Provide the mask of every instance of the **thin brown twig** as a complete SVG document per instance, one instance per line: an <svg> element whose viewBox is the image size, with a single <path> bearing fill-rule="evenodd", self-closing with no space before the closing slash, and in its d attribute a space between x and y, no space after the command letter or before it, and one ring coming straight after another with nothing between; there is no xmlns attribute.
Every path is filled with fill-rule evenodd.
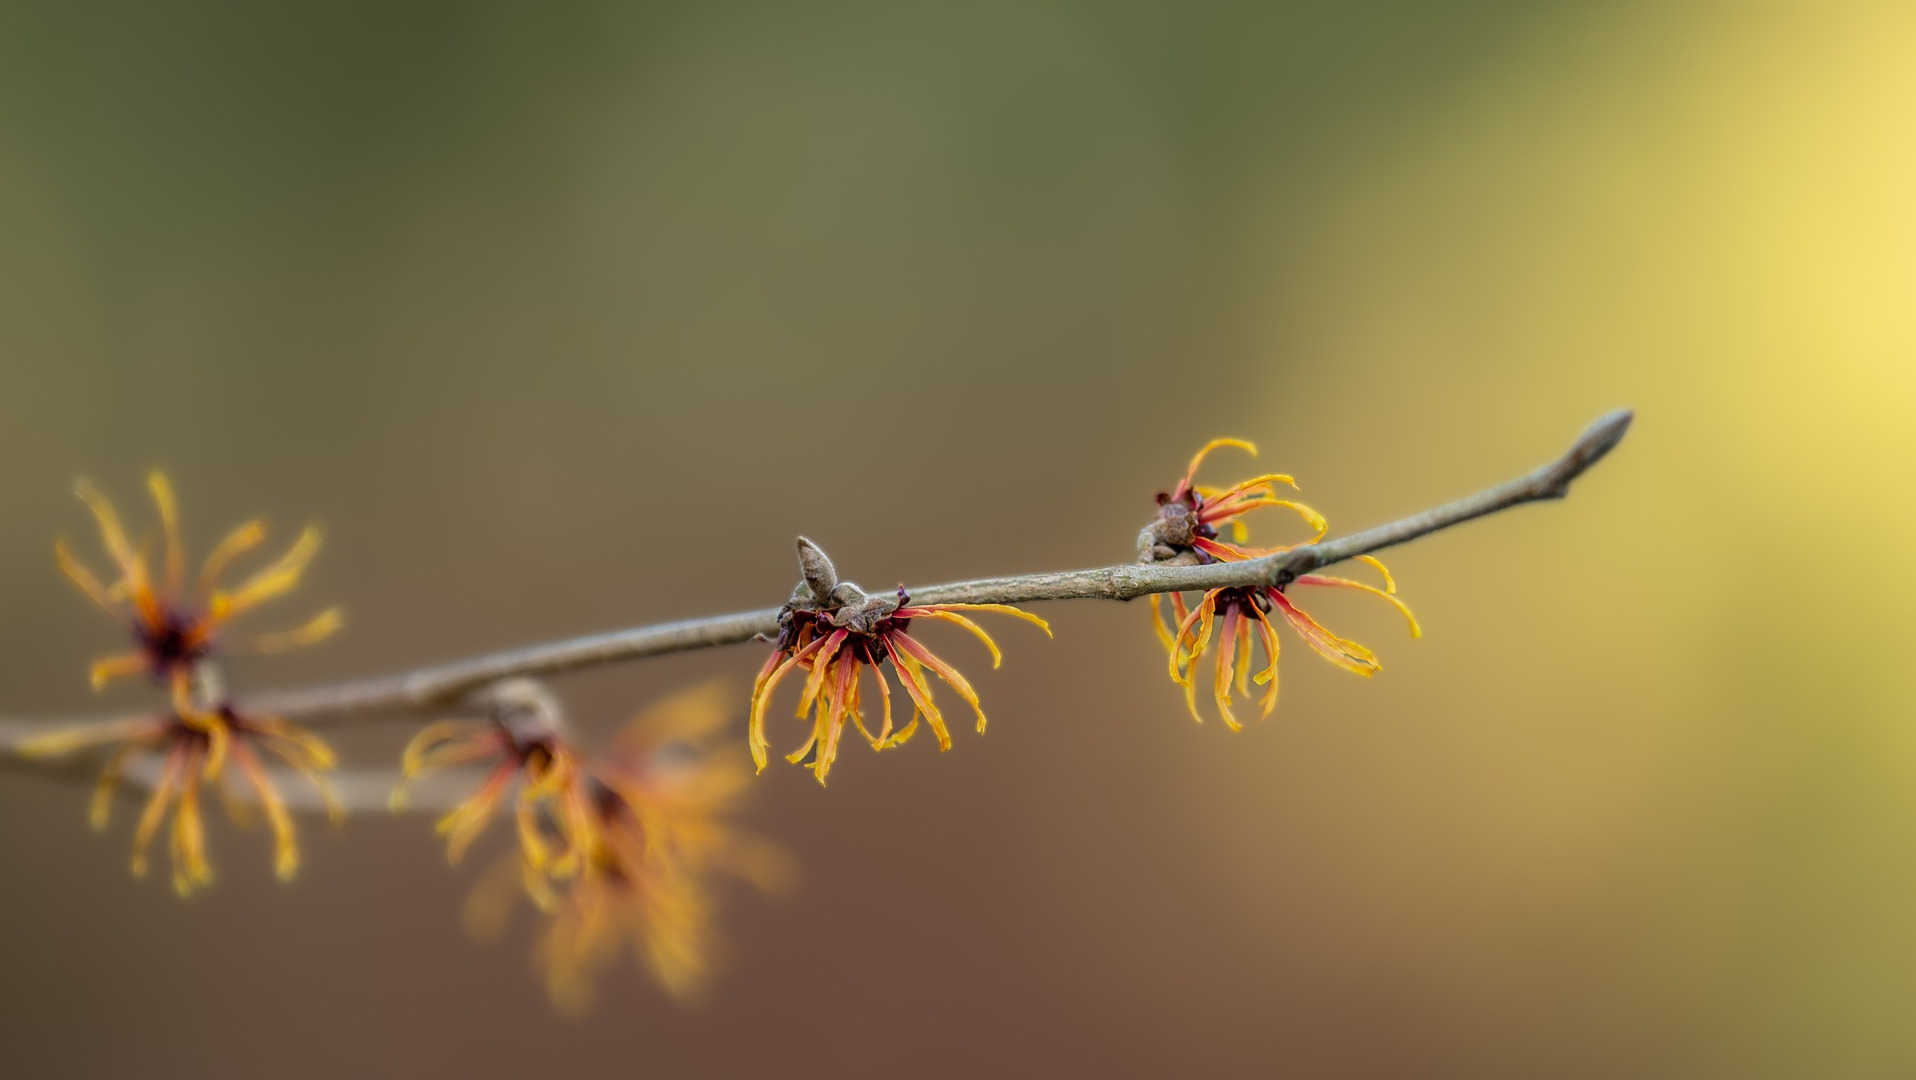
<svg viewBox="0 0 1916 1080"><path fill-rule="evenodd" d="M1596 420L1558 460L1496 487L1362 532L1289 549L1257 559L1201 565L1136 564L965 581L907 590L914 603L1021 603L1073 599L1130 600L1144 595L1238 586L1283 585L1299 575L1525 503L1564 497L1571 482L1618 445L1633 419L1631 411L1619 409ZM390 713L402 714L446 708L477 688L511 677L546 676L600 665L714 646L742 643L777 632L779 609L775 608L626 629L523 647L386 676L295 690L242 695L241 708L252 713L311 721ZM54 723L68 726L81 720L0 723L0 753Z"/></svg>

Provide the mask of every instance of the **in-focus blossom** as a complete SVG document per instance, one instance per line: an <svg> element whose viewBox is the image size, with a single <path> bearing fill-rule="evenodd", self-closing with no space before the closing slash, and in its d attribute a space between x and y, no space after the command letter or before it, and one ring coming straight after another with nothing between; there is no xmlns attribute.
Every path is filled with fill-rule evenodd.
<svg viewBox="0 0 1916 1080"><path fill-rule="evenodd" d="M1257 454L1254 444L1241 439L1221 438L1210 441L1193 456L1186 472L1171 491L1157 494L1158 513L1139 536L1139 561L1202 564L1244 557L1251 552L1242 546L1248 539L1248 527L1242 516L1258 507L1277 506L1296 512L1315 533L1307 543L1323 538L1329 526L1323 516L1307 505L1281 497L1276 485L1296 486L1292 476L1284 474L1263 474L1221 489L1199 486L1194 482L1199 469L1211 452L1226 446ZM1170 604L1169 627L1179 626L1189 613L1180 594L1153 594L1150 598L1152 621L1167 649L1171 648L1171 636L1166 627L1165 604ZM1233 533L1230 542L1220 539L1219 527L1228 525ZM1267 555L1278 548L1254 552Z"/></svg>
<svg viewBox="0 0 1916 1080"><path fill-rule="evenodd" d="M402 783L392 793L393 810L404 809L407 783L435 771L454 766L484 763L490 766L473 792L437 822L436 830L447 838L448 861L456 865L491 822L516 783L515 814L522 855L529 873L574 873L589 847L593 821L587 786L578 755L563 736L558 703L544 687L530 680L514 679L492 687L479 703L488 718L475 720L449 719L426 725L402 752ZM560 825L557 855L542 827L543 815L549 814Z"/></svg>
<svg viewBox="0 0 1916 1080"><path fill-rule="evenodd" d="M782 888L793 872L784 853L732 825L751 774L742 747L719 736L727 720L727 691L710 683L670 697L642 713L588 767L593 822L589 850L577 874L562 882L535 882L527 890L525 876L512 862L502 863L476 887L465 910L468 927L482 939L499 935L517 899L529 891L545 915L545 925L534 951L555 1006L567 1014L580 1014L592 1005L598 980L628 950L644 970L676 998L695 998L706 985L718 960L714 897L719 878L737 878L770 893Z"/></svg>
<svg viewBox="0 0 1916 1080"><path fill-rule="evenodd" d="M776 687L793 669L809 672L795 715L813 720L807 740L786 759L793 763L807 762L823 785L837 756L845 724L849 719L875 750L901 745L915 733L922 716L944 750L951 747L950 731L932 695L927 670L951 686L975 710L977 732L984 733L987 721L975 691L964 676L910 635L910 625L918 618L955 624L976 636L990 652L994 669L1001 663L1002 653L988 634L962 612L989 611L1024 619L1051 634L1047 622L1010 605L957 603L912 606L902 587L894 598L865 597L830 610L789 604L781 616L781 631L774 650L758 674L753 688L748 742L758 769L766 767L768 744L764 729L766 708ZM887 661L894 665L902 688L914 707L913 717L903 728L894 730L890 684L883 669ZM882 717L875 732L867 725L859 673L871 669L880 699Z"/></svg>
<svg viewBox="0 0 1916 1080"><path fill-rule="evenodd" d="M1242 439L1222 438L1212 440L1199 450L1172 491L1158 493L1159 514L1140 536L1140 562L1165 562L1187 556L1183 561L1202 563L1229 556L1231 545L1219 541L1219 526L1230 525L1236 545L1248 539L1243 514L1263 506L1284 506L1299 514L1316 532L1314 539L1321 539L1327 528L1324 517L1306 505L1280 497L1276 485L1297 486L1290 475L1274 473L1259 475L1221 489L1195 485L1196 473L1211 452L1228 446L1256 454L1255 445Z"/></svg>
<svg viewBox="0 0 1916 1080"><path fill-rule="evenodd" d="M114 678L145 672L170 686L175 711L189 723L200 723L203 709L191 691L195 667L217 647L236 652L276 652L318 642L341 626L339 609L328 609L296 629L257 636L237 643L219 640L228 621L295 588L320 544L317 531L309 527L283 555L230 589L219 583L232 562L265 539L264 525L257 520L240 526L214 547L189 587L175 498L167 477L156 471L148 475L148 488L157 507L163 539L163 558L157 576L148 561L149 543L132 541L110 502L84 479L76 485L76 493L93 513L117 575L103 580L73 556L63 539L55 545L58 567L93 603L130 626L136 648L95 662L90 673L95 690Z"/></svg>
<svg viewBox="0 0 1916 1080"><path fill-rule="evenodd" d="M1341 577L1305 574L1282 586L1221 588L1207 591L1195 607L1187 606L1182 593L1151 596L1152 623L1167 651L1171 678L1182 686L1193 717L1202 720L1196 702L1198 660L1209 650L1215 656L1210 688L1222 718L1233 731L1241 727L1232 710L1232 690L1248 696L1252 682L1264 688L1257 704L1267 717L1277 704L1279 642L1270 617L1275 610L1314 650L1342 668L1368 677L1380 668L1375 655L1361 645L1333 634L1296 606L1286 591L1293 585L1353 588L1382 597L1406 615L1413 638L1422 632L1407 606L1395 596L1395 585L1383 563L1369 556L1358 556L1383 574L1383 589ZM1309 506L1279 497L1276 484L1296 485L1290 475L1264 474L1219 490L1195 485L1195 475L1210 451L1229 446L1256 453L1254 445L1238 439L1215 439L1201 448L1172 492L1158 494L1159 513L1139 536L1139 561L1198 565L1245 560L1275 554L1296 546L1250 547L1245 513L1260 506L1282 506L1298 514L1314 534L1302 543L1316 543L1329 531L1325 517ZM1219 527L1228 524L1233 531L1230 541L1220 538ZM1260 667L1255 658L1259 648L1264 656Z"/></svg>
<svg viewBox="0 0 1916 1080"><path fill-rule="evenodd" d="M1268 717L1277 704L1279 641L1269 616L1275 610L1315 652L1346 670L1368 677L1381 668L1376 656L1363 646L1333 633L1295 605L1286 590L1297 585L1351 588L1374 594L1391 603L1406 617L1413 639L1422 633L1409 608L1395 594L1395 584L1381 562L1369 556L1357 556L1384 575L1383 589L1345 578L1311 574L1301 575L1284 587L1232 587L1207 591L1194 609L1184 613L1173 631L1159 630L1169 639L1170 677L1184 687L1187 704L1194 718L1202 720L1196 701L1199 659L1210 649L1215 655L1211 691L1223 721L1234 731L1241 727L1232 710L1232 689L1248 695L1251 681L1264 688L1258 703L1261 716ZM1263 663L1253 678L1254 648L1262 647Z"/></svg>
<svg viewBox="0 0 1916 1080"><path fill-rule="evenodd" d="M227 707L217 707L187 719L177 714L129 719L52 732L24 742L16 749L23 757L52 757L91 747L113 746L96 783L90 814L94 828L105 829L113 802L131 771L140 770L135 779L151 788L134 834L131 870L136 877L146 876L150 843L171 817L170 845L173 887L183 896L212 883L213 873L206 851L202 796L210 786L237 824L250 824L252 802L261 807L275 840L275 868L280 880L292 880L300 866L300 854L291 815L262 757L276 758L313 784L335 825L345 816L324 775L335 767L334 753L315 735L280 718L243 715ZM144 766L157 761L157 773Z"/></svg>

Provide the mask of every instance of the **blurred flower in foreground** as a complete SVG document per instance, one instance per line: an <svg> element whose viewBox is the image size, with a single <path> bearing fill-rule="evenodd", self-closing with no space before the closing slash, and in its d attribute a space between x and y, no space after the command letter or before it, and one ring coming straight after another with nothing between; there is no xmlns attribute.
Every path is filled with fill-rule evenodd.
<svg viewBox="0 0 1916 1080"><path fill-rule="evenodd" d="M987 633L961 611L991 611L1027 620L1051 635L1047 622L1017 608L1001 604L944 604L912 606L902 587L894 598L864 597L828 611L788 604L776 646L755 680L749 725L749 745L757 769L765 768L768 745L764 732L765 712L777 684L794 668L810 672L797 708L797 717L813 716L810 737L786 759L797 764L811 754L815 778L823 785L835 759L845 723L849 719L875 750L900 745L914 734L922 714L944 750L951 748L950 733L924 676L927 668L950 686L976 711L978 733L985 732L986 719L975 691L963 675L908 634L912 619L932 619L956 624L979 638L990 652L995 669L1001 661L1001 652ZM894 733L890 686L882 668L888 659L896 665L902 687L914 706L913 719ZM882 702L882 721L875 735L866 724L860 698L860 667L872 669Z"/></svg>
<svg viewBox="0 0 1916 1080"><path fill-rule="evenodd" d="M751 774L739 744L718 740L726 722L728 694L721 685L709 684L673 695L639 715L588 767L592 824L589 847L577 874L565 881L549 882L524 874L519 860L503 861L477 885L466 906L466 924L475 935L488 940L499 935L517 899L529 890L547 920L535 952L556 1008L576 1016L592 1005L597 980L626 949L673 996L691 1000L706 986L716 961L713 885L719 875L738 878L768 893L781 889L793 875L789 859L780 851L730 825Z"/></svg>
<svg viewBox="0 0 1916 1080"><path fill-rule="evenodd" d="M528 679L510 679L489 688L476 703L489 717L482 720L445 720L425 726L402 752L402 780L391 796L394 812L404 809L407 783L431 772L455 765L489 761L492 766L473 793L438 821L436 830L447 837L448 860L455 865L493 820L513 783L519 783L515 807L520 847L529 873L573 874L590 847L593 820L586 780L575 752L563 736L559 703L543 685ZM545 812L559 824L560 850L556 860L540 823Z"/></svg>
<svg viewBox="0 0 1916 1080"><path fill-rule="evenodd" d="M278 718L245 716L222 706L187 720L178 715L137 718L52 732L22 743L16 750L21 756L43 758L116 743L97 781L91 807L93 828L105 828L112 803L136 758L145 755L161 762L135 832L131 868L137 878L146 875L148 845L172 813L171 852L174 888L183 896L212 883L213 873L206 855L201 798L203 786L213 785L233 821L250 825L252 800L261 806L275 839L276 871L282 881L294 878L301 859L291 818L260 753L279 758L316 787L335 825L345 816L323 775L336 765L332 751L313 734ZM244 780L247 791L233 791L228 759Z"/></svg>
<svg viewBox="0 0 1916 1080"><path fill-rule="evenodd" d="M76 485L76 493L92 512L119 576L105 583L72 555L63 539L55 545L56 560L63 573L100 608L130 624L137 648L96 662L90 672L95 690L113 678L145 672L170 685L175 711L191 725L201 721L201 706L191 698L193 668L213 651L218 633L230 619L293 589L319 546L318 532L309 527L287 552L231 590L220 587L219 580L232 561L262 542L265 528L258 520L242 525L220 542L204 562L192 588L188 590L175 498L166 477L155 470L147 481L159 515L164 541L163 567L157 580L147 562L148 542L132 542L109 501L84 479ZM316 642L336 631L342 622L338 609L328 609L297 629L259 636L241 645L239 651L276 652Z"/></svg>
<svg viewBox="0 0 1916 1080"><path fill-rule="evenodd" d="M1259 701L1262 716L1269 716L1277 701L1279 642L1268 614L1275 609L1315 651L1339 666L1367 677L1380 668L1376 656L1362 646L1333 634L1292 603L1283 587L1234 587L1207 591L1194 609L1187 607L1182 593L1168 593L1169 619L1165 616L1165 597L1151 596L1152 623L1168 653L1171 678L1183 687L1193 717L1202 720L1196 704L1196 663L1215 642L1215 671L1211 686L1221 717L1233 731L1241 727L1231 709L1233 684L1239 694L1249 694L1255 647L1262 646L1265 662L1253 681L1266 688ZM1158 494L1159 514L1139 535L1139 561L1202 564L1246 560L1289 550L1289 546L1250 548L1244 513L1261 506L1282 506L1297 512L1315 533L1305 544L1321 540L1329 528L1323 515L1305 505L1278 497L1276 483L1296 486L1290 476L1265 474L1220 490L1193 485L1196 472L1211 450L1230 445L1256 454L1254 445L1238 439L1216 439L1202 447L1173 491ZM1289 584L1354 588L1382 597L1406 615L1413 638L1422 633L1412 613L1395 595L1395 583L1381 561L1367 555L1357 557L1383 574L1383 589L1341 577L1302 575ZM1217 526L1228 523L1233 531L1232 541L1219 540Z"/></svg>

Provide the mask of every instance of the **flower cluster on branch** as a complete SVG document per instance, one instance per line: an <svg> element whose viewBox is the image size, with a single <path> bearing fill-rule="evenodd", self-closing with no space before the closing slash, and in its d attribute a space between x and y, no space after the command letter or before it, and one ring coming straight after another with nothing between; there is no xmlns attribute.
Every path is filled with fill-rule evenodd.
<svg viewBox="0 0 1916 1080"><path fill-rule="evenodd" d="M714 969L716 898L729 878L771 893L793 875L787 857L734 824L753 775L769 761L768 715L780 685L795 680L803 740L785 757L825 785L849 728L880 754L903 747L923 724L949 750L951 729L932 692L933 676L967 703L983 735L986 715L970 680L919 639L921 628L948 625L979 639L997 667L1001 649L973 616L981 613L1050 626L1010 601L1146 595L1171 676L1196 719L1201 677L1227 727L1241 728L1233 705L1257 686L1260 716L1277 705L1280 619L1333 665L1366 677L1380 669L1372 651L1325 628L1296 604L1293 587L1357 589L1396 606L1416 637L1420 628L1374 550L1524 502L1554 498L1620 440L1631 416L1619 412L1599 421L1557 462L1465 500L1332 542L1323 515L1290 497L1292 477L1270 472L1216 488L1197 484L1198 471L1216 449L1256 450L1245 440L1216 439L1200 450L1139 535L1136 565L978 582L872 594L841 578L819 545L798 539L799 582L781 609L585 638L306 695L280 695L274 708L253 709L226 691L219 660L236 652L275 652L324 640L343 624L335 607L288 631L235 637L231 621L295 588L320 545L315 529L229 588L226 574L265 540L263 524L249 521L215 545L190 585L174 491L161 473L147 479L157 512L158 566L151 537L133 538L110 502L84 480L75 489L96 522L114 573L101 578L58 541L56 565L89 600L124 623L134 647L92 665L91 685L144 673L160 692L152 710L101 722L52 726L0 744L24 761L100 755L90 819L101 829L118 794L137 787L144 798L133 836L132 872L145 875L152 843L168 826L173 886L184 897L214 881L203 802L215 797L241 826L262 815L271 830L277 876L290 881L301 867L291 802L279 785L286 774L303 779L336 823L345 813L328 780L338 764L331 749L292 718L381 704L407 717L435 708L404 749L390 794L393 810L405 810L413 785L430 778L469 784L436 822L449 861L457 865L502 813L512 816L514 848L480 876L467 902L466 923L480 937L495 936L523 900L539 914L535 954L557 1008L583 1011L605 969L626 952L674 997L698 995ZM772 645L748 691L715 683L667 696L597 748L581 743L551 687L536 676L596 663L753 639ZM1301 518L1310 538L1274 547L1250 547L1249 514L1272 506ZM1341 560L1363 561L1380 576L1378 586L1315 571ZM743 713L744 740L726 737L727 724ZM460 695L416 692L414 687L458 687Z"/></svg>

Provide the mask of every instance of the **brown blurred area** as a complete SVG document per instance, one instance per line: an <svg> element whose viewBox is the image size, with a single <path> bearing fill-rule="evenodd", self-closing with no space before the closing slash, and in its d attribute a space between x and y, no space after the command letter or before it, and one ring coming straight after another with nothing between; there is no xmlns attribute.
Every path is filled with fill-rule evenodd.
<svg viewBox="0 0 1916 1080"><path fill-rule="evenodd" d="M1375 524L1539 464L1606 408L1635 406L1637 430L1565 503L1524 509L1420 542L1389 559L1427 634L1413 643L1384 606L1332 595L1311 610L1380 653L1387 670L1365 684L1289 645L1278 715L1239 734L1189 721L1140 606L1052 605L1056 642L1008 625L998 673L956 632L932 641L975 677L994 723L940 756L925 739L883 759L849 751L822 792L801 769L768 769L749 823L797 854L803 883L784 901L728 896L729 964L706 1007L683 1009L627 967L582 1024L556 1019L528 967L526 927L489 949L465 941L456 914L475 870L449 871L425 821L365 811L337 835L310 821L302 879L273 883L264 839L216 828L217 888L187 903L126 873L127 822L92 836L81 789L0 775L0 1073L9 1077L728 1076L1898 1077L1916 1072L1916 734L1908 677L1908 468L1916 456L1916 15L1906 3L1385 4L61 4L16 0L0 9L0 713L92 712L84 665L120 639L53 571L54 536L93 543L68 484L83 472L132 503L147 467L172 471L194 546L263 511L281 536L316 519L329 541L286 620L336 600L351 625L324 648L235 666L240 687L303 685L619 625L763 606L785 596L801 531L868 587L1124 561L1154 495L1212 435L1250 437L1341 530ZM651 698L713 674L747 685L760 654L739 648L563 679L579 726L606 733ZM402 733L387 727L340 740L377 761Z"/></svg>

